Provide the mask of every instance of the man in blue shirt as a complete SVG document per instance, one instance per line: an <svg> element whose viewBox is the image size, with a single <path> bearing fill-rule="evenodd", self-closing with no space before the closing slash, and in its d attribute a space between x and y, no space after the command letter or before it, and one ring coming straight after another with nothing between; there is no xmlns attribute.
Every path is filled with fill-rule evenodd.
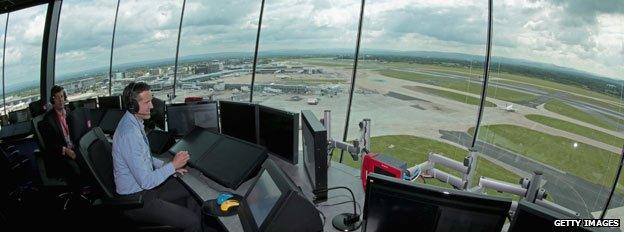
<svg viewBox="0 0 624 232"><path fill-rule="evenodd" d="M153 107L151 102L152 96L149 85L143 82L136 83L132 82L124 89L123 98L127 111L119 123L113 137L113 146L112 150L114 170L114 177L117 193L121 195L138 194L142 195L144 203L142 208L129 210L125 213L132 219L137 221L168 225L184 229L184 231L201 231L201 208L186 189L176 179L171 177L174 173L183 174L187 171L184 167L189 159L189 154L185 151L178 152L171 162L165 163L161 160L152 158L143 124L143 121L150 118L150 111Z"/></svg>

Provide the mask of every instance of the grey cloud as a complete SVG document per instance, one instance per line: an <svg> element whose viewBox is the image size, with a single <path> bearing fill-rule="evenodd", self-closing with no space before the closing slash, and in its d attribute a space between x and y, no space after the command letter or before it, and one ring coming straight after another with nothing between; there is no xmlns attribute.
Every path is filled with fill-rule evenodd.
<svg viewBox="0 0 624 232"><path fill-rule="evenodd" d="M565 21L566 23L570 23L569 26L577 25L584 23L591 24L595 24L597 15L602 13L613 14L624 14L624 1L620 0L601 0L597 1L583 0L552 0L553 4L563 6L567 13L569 21Z"/></svg>
<svg viewBox="0 0 624 232"><path fill-rule="evenodd" d="M386 15L392 19L387 21L388 25L378 25L384 27L392 33L402 34L411 33L416 33L428 36L444 41L448 41L472 44L484 44L486 39L486 19L480 16L485 13L485 9L473 7L467 8L438 9L422 8L407 8L389 12Z"/></svg>

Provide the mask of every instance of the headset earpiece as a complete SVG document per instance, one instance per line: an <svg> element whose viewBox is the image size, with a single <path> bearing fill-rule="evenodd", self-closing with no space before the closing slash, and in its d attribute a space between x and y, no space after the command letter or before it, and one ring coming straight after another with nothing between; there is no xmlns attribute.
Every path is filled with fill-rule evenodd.
<svg viewBox="0 0 624 232"><path fill-rule="evenodd" d="M138 94L135 94L135 88L137 85L137 83L133 82L131 84L132 86L128 94L128 98L127 99L128 101L126 105L127 110L132 114L135 114L139 112L140 107L138 102L136 99L136 98Z"/></svg>

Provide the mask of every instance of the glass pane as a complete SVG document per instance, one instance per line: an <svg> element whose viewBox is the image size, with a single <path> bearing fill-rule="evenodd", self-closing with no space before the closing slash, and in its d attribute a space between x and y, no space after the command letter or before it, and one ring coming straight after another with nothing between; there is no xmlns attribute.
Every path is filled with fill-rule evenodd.
<svg viewBox="0 0 624 232"><path fill-rule="evenodd" d="M7 14L0 14L0 46L3 46L5 33L5 27L7 18ZM4 102L5 101L0 101L0 114L5 115ZM2 68L2 56L0 56L0 68ZM4 86L0 84L0 92L3 91ZM1 52L4 52L4 50L1 50ZM8 113L8 111L5 112Z"/></svg>
<svg viewBox="0 0 624 232"><path fill-rule="evenodd" d="M299 112L303 110L311 110L321 119L324 110L332 110L332 137L338 140L342 140L353 65L353 57L356 38L360 6L360 1L355 0L325 1L291 1L269 0L265 4L256 74L253 100L261 104L293 112Z"/></svg>
<svg viewBox="0 0 624 232"><path fill-rule="evenodd" d="M365 118L371 118L371 152L383 154L403 162L409 167L428 161L430 154L438 154L462 163L468 152L472 137L465 131L475 126L482 86L483 66L486 39L487 9L487 1L463 1L459 3L436 2L411 0L413 1L397 1L367 2L363 27L360 58L349 130L349 139L356 139L360 137L358 123ZM481 165L489 167L484 170L487 174L501 176L505 178L515 178L515 174L496 165L488 160L480 160ZM443 187L452 186L434 178L420 178L416 181ZM453 175L461 179L464 174L436 163L435 168ZM347 153L344 158L347 164L359 168L361 163L352 161ZM486 108L496 108L497 104L491 101L486 101ZM422 177L431 177L427 173Z"/></svg>
<svg viewBox="0 0 624 232"><path fill-rule="evenodd" d="M8 112L27 108L29 103L39 99L40 74L41 70L41 57L43 34L47 9L47 4L28 8L10 13L7 31L5 73L5 84L7 111Z"/></svg>
<svg viewBox="0 0 624 232"><path fill-rule="evenodd" d="M174 59L183 0L144 1L132 0L124 0L120 2L113 55L112 95L120 95L126 85L132 81L142 81L150 84L155 97L162 99L167 99L165 90L172 88L173 80Z"/></svg>
<svg viewBox="0 0 624 232"><path fill-rule="evenodd" d="M180 43L179 60L176 94L175 102L182 102L186 97L196 96L205 98L249 101L249 87L251 80L251 70L261 1L229 1L187 0ZM244 84L247 88L241 88Z"/></svg>
<svg viewBox="0 0 624 232"><path fill-rule="evenodd" d="M535 170L543 172L545 183L542 187L549 193L547 200L580 213L582 218L590 218L603 208L615 174L621 148L624 143L622 92L624 75L622 71L624 56L622 52L623 27L622 2L615 7L599 1L594 4L572 1L519 3L515 1L495 0L493 12L494 24L492 59L487 101L492 101L502 107L486 109L479 133L479 148L482 155L501 163L525 177L530 177ZM620 200L623 192L619 187L617 196ZM623 206L621 201L614 207Z"/></svg>
<svg viewBox="0 0 624 232"><path fill-rule="evenodd" d="M55 68L55 83L64 87L70 101L108 95L108 77L112 34L117 1L101 0L92 0L88 1L78 0L64 0L62 6L58 31Z"/></svg>

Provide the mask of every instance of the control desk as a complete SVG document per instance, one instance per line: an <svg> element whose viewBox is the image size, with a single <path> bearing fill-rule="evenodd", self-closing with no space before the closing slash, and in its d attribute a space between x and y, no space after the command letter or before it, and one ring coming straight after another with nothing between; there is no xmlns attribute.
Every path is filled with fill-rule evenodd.
<svg viewBox="0 0 624 232"><path fill-rule="evenodd" d="M200 171L193 168L187 167L189 172L180 177L181 182L187 186L195 196L202 201L216 199L220 193L229 192L244 196L258 175L246 181L236 189L230 189L219 184L207 177L203 175ZM360 171L347 166L343 164L331 161L328 171L328 187L344 186L350 188L355 196L358 214L362 215L362 209L365 197L360 177ZM347 190L341 189L329 191L327 201L316 204L317 209L322 212L321 218L324 224L324 231L338 231L332 225L331 220L337 215L344 213L353 212L353 205L351 196ZM272 160L292 179L295 184L299 186L306 197L311 200L313 196L312 191L312 187L303 166L302 155L299 155L299 161L297 165L290 164L281 159L274 156L269 153L268 159ZM243 231L238 215L219 217L219 221L228 231ZM171 159L171 155L165 154L156 157L167 162Z"/></svg>

